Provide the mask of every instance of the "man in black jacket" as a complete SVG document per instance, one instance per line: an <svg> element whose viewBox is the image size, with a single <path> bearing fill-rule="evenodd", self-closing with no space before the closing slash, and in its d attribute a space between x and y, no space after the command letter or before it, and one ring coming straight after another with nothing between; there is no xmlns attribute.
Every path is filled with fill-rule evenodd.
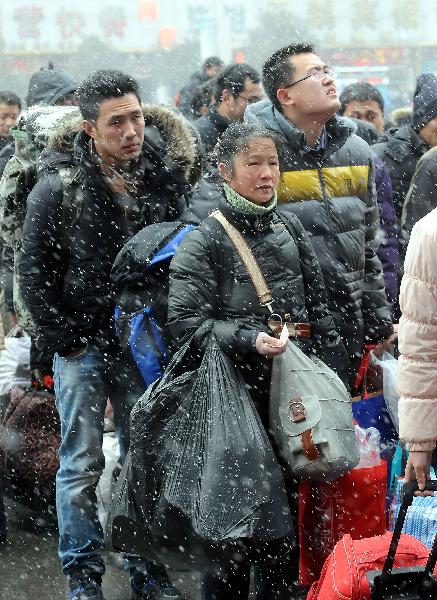
<svg viewBox="0 0 437 600"><path fill-rule="evenodd" d="M285 144L285 151L280 160L281 177L278 191L279 211L294 211L310 236L326 282L329 306L338 330L351 360L350 381L352 385L364 342L380 342L392 334L392 323L385 293L381 264L376 254L379 246L376 236L379 226L379 214L375 196L373 166L369 146L354 133L352 123L336 115L340 105L337 95L333 73L308 44L295 44L279 50L268 59L263 68L263 81L270 103L259 103L248 108L246 118L258 121L279 135Z"/></svg>
<svg viewBox="0 0 437 600"><path fill-rule="evenodd" d="M231 123L243 120L245 110L249 104L257 102L262 99L263 92L261 86L259 73L249 65L242 63L228 66L217 78L215 89L216 103L210 107L208 114L195 121L194 125L198 131L207 156L211 155L221 134L228 128Z"/></svg>
<svg viewBox="0 0 437 600"><path fill-rule="evenodd" d="M437 146L437 77L431 73L418 76L413 105L413 123L391 129L384 134L376 145L372 146L372 150L380 157L389 169L393 187L393 198L400 231L402 213L405 200L418 160L432 147Z"/></svg>
<svg viewBox="0 0 437 600"><path fill-rule="evenodd" d="M123 459L129 443L128 423L130 410L143 391L143 384L127 369L115 336L113 319L114 309L110 285L110 271L115 257L126 241L146 225L177 219L184 206L183 197L188 188L185 155L177 165L165 144L145 138L145 114L141 106L136 80L118 71L99 71L87 77L76 91L84 127L74 140L74 153L66 151L64 144L40 154L40 177L28 200L19 267L21 292L38 329L40 346L55 354L54 371L56 399L61 421L60 468L57 477L57 504L60 538L59 552L64 574L68 576L72 600L102 600L101 585L104 563L100 553L103 542L102 530L97 518L95 489L104 466L102 447L103 419L107 397L111 401ZM167 578L163 569L136 559L131 565L132 598L139 600L180 597ZM192 142L191 153L195 150L194 136L187 134L186 144ZM66 140L72 133L73 129L66 132ZM165 590L157 589L158 580Z"/></svg>

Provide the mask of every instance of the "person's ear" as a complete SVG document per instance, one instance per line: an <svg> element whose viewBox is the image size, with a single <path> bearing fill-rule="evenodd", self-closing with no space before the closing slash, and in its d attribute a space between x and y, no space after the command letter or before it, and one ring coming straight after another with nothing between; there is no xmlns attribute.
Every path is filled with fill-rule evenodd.
<svg viewBox="0 0 437 600"><path fill-rule="evenodd" d="M221 101L222 102L228 103L231 97L231 94L229 90L227 89L222 90Z"/></svg>
<svg viewBox="0 0 437 600"><path fill-rule="evenodd" d="M83 123L83 127L87 135L92 138L95 139L97 134L95 125L90 121L88 120L84 120Z"/></svg>
<svg viewBox="0 0 437 600"><path fill-rule="evenodd" d="M277 98L278 100L281 105L290 106L294 106L295 102L292 97L291 97L288 89L284 88L279 88L276 93Z"/></svg>
<svg viewBox="0 0 437 600"><path fill-rule="evenodd" d="M221 162L218 165L219 170L223 178L226 182L229 182L232 178L232 174L228 164Z"/></svg>

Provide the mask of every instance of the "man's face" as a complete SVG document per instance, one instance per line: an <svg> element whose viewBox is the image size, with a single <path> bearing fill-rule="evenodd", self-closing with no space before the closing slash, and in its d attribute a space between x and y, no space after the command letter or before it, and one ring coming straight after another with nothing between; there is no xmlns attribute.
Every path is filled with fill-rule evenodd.
<svg viewBox="0 0 437 600"><path fill-rule="evenodd" d="M20 112L18 105L10 105L0 101L0 137L8 137L11 128L15 125Z"/></svg>
<svg viewBox="0 0 437 600"><path fill-rule="evenodd" d="M284 89L286 93L285 97L287 103L289 102L293 109L303 117L309 117L313 116L327 120L337 112L340 106L337 94L335 81L332 76L328 73L329 67L316 55L312 53L301 53L289 58L295 68L292 75L292 79L289 83L291 84L304 78L309 77L302 81ZM281 103L284 100L280 98Z"/></svg>
<svg viewBox="0 0 437 600"><path fill-rule="evenodd" d="M87 134L93 138L96 150L103 162L108 165L122 166L131 160L139 157L144 139L144 130L145 126L143 113L138 99L135 94L131 93L124 96L105 100L100 104L98 117L94 125L91 121L84 121L84 128Z"/></svg>
<svg viewBox="0 0 437 600"><path fill-rule="evenodd" d="M71 92L63 96L55 102L55 105L60 106L75 106L78 104L76 96L74 92Z"/></svg>
<svg viewBox="0 0 437 600"><path fill-rule="evenodd" d="M431 147L437 146L437 117L435 117L424 126L419 132L420 137Z"/></svg>
<svg viewBox="0 0 437 600"><path fill-rule="evenodd" d="M384 131L384 114L380 106L376 100L353 100L347 104L343 114L344 116L365 121L374 126L381 135Z"/></svg>
<svg viewBox="0 0 437 600"><path fill-rule="evenodd" d="M245 111L248 105L260 101L263 97L263 90L260 83L254 83L250 78L246 78L243 89L235 98L229 90L225 90L222 97L224 102L226 103L226 116L232 121L243 121Z"/></svg>

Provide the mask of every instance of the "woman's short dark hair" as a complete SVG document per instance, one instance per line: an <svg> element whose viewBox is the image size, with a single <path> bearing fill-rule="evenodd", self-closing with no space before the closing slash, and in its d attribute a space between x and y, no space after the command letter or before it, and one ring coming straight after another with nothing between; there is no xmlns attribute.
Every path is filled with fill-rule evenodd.
<svg viewBox="0 0 437 600"><path fill-rule="evenodd" d="M260 139L271 139L275 146L279 157L282 149L282 143L279 137L273 132L260 125L251 123L237 122L228 127L221 137L215 149L215 153L219 163L223 163L233 171L234 158L247 148L253 140Z"/></svg>
<svg viewBox="0 0 437 600"><path fill-rule="evenodd" d="M121 97L130 94L134 94L140 103L139 87L137 81L131 76L122 72L114 70L98 70L88 75L81 83L76 91L76 95L80 111L83 118L95 123L99 114L100 104L107 99Z"/></svg>

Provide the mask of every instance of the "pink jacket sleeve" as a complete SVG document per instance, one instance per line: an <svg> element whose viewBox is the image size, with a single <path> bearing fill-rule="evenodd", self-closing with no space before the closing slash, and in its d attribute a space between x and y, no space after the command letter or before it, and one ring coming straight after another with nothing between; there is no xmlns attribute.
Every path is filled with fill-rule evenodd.
<svg viewBox="0 0 437 600"><path fill-rule="evenodd" d="M400 394L399 408L400 438L406 442L407 448L411 451L419 451L432 450L435 446L437 438L437 208L417 223L413 229L406 255L400 294L400 305L402 313L399 326L399 348L401 355L399 359L398 386Z"/></svg>

